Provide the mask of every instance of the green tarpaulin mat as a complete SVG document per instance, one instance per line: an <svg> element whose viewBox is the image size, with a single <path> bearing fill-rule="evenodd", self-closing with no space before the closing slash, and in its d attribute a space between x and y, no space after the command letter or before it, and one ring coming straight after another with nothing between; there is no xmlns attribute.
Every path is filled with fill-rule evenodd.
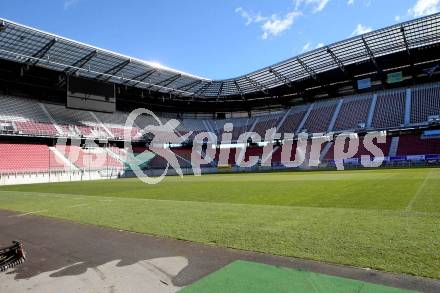
<svg viewBox="0 0 440 293"><path fill-rule="evenodd" d="M245 293L305 293L325 292L358 293L398 293L415 292L377 285L354 280L324 275L305 271L273 266L257 263L241 261L236 261L229 265L191 285L183 289L178 293L232 293L236 292Z"/></svg>

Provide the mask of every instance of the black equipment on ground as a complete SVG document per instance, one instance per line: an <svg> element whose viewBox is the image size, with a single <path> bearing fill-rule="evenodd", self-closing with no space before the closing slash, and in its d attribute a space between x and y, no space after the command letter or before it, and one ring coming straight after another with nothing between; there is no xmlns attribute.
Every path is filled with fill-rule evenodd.
<svg viewBox="0 0 440 293"><path fill-rule="evenodd" d="M25 261L26 257L21 243L17 241L14 241L12 246L7 247L3 248L0 248L0 272L3 272L18 265L23 263Z"/></svg>

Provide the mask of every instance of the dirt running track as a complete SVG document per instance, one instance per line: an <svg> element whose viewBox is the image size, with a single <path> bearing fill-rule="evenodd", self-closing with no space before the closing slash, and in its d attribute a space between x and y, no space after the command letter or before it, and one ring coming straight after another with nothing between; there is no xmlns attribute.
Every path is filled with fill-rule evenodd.
<svg viewBox="0 0 440 293"><path fill-rule="evenodd" d="M423 292L440 292L440 281L409 276L393 274L288 258L214 247L188 242L84 225L32 215L26 215L0 210L0 246L9 245L12 240L22 240L28 255L28 262L6 273L0 273L0 292L60 292L64 293L77 292L176 292L182 287L188 285L238 259L307 270L315 272L344 277L380 284Z"/></svg>

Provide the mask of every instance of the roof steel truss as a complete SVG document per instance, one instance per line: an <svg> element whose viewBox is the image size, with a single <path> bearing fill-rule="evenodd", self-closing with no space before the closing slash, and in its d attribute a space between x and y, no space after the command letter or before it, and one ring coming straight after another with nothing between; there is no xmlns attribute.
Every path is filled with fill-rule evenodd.
<svg viewBox="0 0 440 293"><path fill-rule="evenodd" d="M156 91L160 93L175 93L176 95L194 98L213 98L233 96L262 95L267 96L273 89L311 78L318 83L322 73L338 69L346 74L348 66L370 60L383 79L383 70L376 61L383 56L404 52L408 55L408 65L414 66L414 50L440 44L440 14L434 14L422 18L399 24L358 36L314 50L236 78L215 81L198 77L112 52L77 42L6 20L0 19L0 58L29 65L35 65L84 77L111 81L117 83Z"/></svg>

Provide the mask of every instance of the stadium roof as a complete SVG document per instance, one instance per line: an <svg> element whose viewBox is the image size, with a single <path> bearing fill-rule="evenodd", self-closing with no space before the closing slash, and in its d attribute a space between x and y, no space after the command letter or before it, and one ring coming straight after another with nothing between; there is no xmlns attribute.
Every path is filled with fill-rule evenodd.
<svg viewBox="0 0 440 293"><path fill-rule="evenodd" d="M341 72L348 65L370 60L374 63L375 58L405 51L409 52L414 49L440 43L440 14L434 14L426 17L395 25L313 50L273 65L239 77L223 80L209 80L152 63L133 58L68 39L0 18L0 58L29 65L38 66L77 75L141 88L156 92L170 94L184 98L218 99L234 96L244 97L250 94L270 95L270 90L309 78L315 79L318 74L340 68Z"/></svg>

